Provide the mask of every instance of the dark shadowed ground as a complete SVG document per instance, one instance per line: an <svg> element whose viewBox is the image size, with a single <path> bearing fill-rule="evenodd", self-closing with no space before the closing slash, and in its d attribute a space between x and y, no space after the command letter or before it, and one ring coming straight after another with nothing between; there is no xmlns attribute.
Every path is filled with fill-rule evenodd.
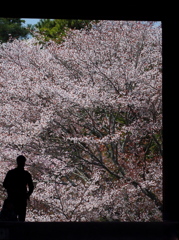
<svg viewBox="0 0 179 240"><path fill-rule="evenodd" d="M26 223L0 222L0 239L19 240L23 239L28 240L32 239L34 240L38 239L49 240L61 239L62 240L98 240L118 240L116 239L125 240L163 240L179 240L176 236L179 228L179 223L46 223L32 223L28 222Z"/></svg>

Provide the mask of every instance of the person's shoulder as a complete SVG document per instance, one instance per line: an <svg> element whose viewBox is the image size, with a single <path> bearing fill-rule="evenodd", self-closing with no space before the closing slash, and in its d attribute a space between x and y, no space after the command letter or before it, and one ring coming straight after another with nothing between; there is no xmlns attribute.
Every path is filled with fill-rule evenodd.
<svg viewBox="0 0 179 240"><path fill-rule="evenodd" d="M18 168L12 168L14 169L10 169L9 172L12 172L16 170Z"/></svg>
<svg viewBox="0 0 179 240"><path fill-rule="evenodd" d="M15 172L16 171L16 167L15 169L12 169L7 172L7 174L10 174Z"/></svg>
<svg viewBox="0 0 179 240"><path fill-rule="evenodd" d="M8 171L6 175L6 177L10 178L15 176L16 174L16 169L12 169Z"/></svg>
<svg viewBox="0 0 179 240"><path fill-rule="evenodd" d="M31 176L31 174L26 170L24 170L24 171L27 176Z"/></svg>

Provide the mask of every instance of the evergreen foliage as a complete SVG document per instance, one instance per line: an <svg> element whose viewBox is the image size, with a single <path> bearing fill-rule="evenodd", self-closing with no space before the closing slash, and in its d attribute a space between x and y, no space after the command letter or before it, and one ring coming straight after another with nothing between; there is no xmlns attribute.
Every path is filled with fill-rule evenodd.
<svg viewBox="0 0 179 240"><path fill-rule="evenodd" d="M93 23L94 24L98 22L99 21L93 20L87 20L69 19L41 19L35 26L35 28L37 28L40 34L44 36L45 41L49 41L50 39L58 43L61 43L69 30L72 29L77 29L79 30L86 27L87 30L91 29Z"/></svg>
<svg viewBox="0 0 179 240"><path fill-rule="evenodd" d="M0 41L4 43L5 42L7 42L10 38L11 40L17 38L15 39L22 38L26 38L29 33L29 30L21 25L26 21L19 19L21 18L0 18Z"/></svg>

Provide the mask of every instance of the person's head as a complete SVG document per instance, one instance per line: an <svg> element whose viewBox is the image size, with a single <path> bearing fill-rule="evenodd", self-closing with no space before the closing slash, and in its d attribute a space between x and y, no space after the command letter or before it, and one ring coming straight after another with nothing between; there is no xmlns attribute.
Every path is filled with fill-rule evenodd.
<svg viewBox="0 0 179 240"><path fill-rule="evenodd" d="M26 158L22 155L21 155L17 157L17 160L16 158L18 168L24 168L26 160Z"/></svg>

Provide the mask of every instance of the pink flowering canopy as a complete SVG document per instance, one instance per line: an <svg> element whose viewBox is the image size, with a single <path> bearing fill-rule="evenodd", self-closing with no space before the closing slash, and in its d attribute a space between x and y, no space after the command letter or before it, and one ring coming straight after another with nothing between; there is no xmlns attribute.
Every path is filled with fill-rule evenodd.
<svg viewBox="0 0 179 240"><path fill-rule="evenodd" d="M1 166L0 177L2 181L18 154L24 154L28 159L27 168L32 174L36 187L31 199L27 216L27 221L162 221L162 73L162 34L161 26L157 26L151 22L123 21L101 21L88 30L73 30L69 32L64 42L60 44L51 41L41 44L36 38L21 40L0 44L0 91L1 95L0 106L0 133Z"/></svg>

